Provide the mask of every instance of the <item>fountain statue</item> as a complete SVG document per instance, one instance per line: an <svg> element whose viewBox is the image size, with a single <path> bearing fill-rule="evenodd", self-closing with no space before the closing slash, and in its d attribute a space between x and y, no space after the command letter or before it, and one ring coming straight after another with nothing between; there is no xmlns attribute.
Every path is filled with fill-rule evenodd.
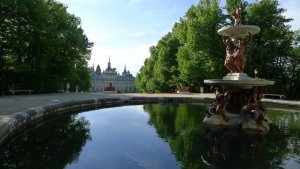
<svg viewBox="0 0 300 169"><path fill-rule="evenodd" d="M265 132L269 130L269 125L271 122L266 115L266 109L262 103L261 100L266 89L266 86L275 84L271 81L259 79L251 79L244 71L246 60L246 51L248 42L251 40L251 36L260 33L260 27L253 25L242 25L241 7L232 12L231 14L235 22L233 26L226 26L218 30L218 34L222 35L224 43L226 47L226 56L224 66L228 69L229 73L222 79L212 79L204 80L204 83L211 85L215 91L216 97L216 101L208 106L207 114L203 122L210 126L216 126L220 125L227 126L235 126L247 130L251 130L259 132Z"/></svg>
<svg viewBox="0 0 300 169"><path fill-rule="evenodd" d="M115 86L111 85L113 84L111 83L108 84L110 85L104 88L104 93L107 93L114 94L118 92L115 90Z"/></svg>

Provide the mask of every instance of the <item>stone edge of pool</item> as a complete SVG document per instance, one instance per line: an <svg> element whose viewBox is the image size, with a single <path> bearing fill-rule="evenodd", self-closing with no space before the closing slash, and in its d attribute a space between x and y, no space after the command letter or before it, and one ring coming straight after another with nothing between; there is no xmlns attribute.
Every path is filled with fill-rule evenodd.
<svg viewBox="0 0 300 169"><path fill-rule="evenodd" d="M17 134L22 131L38 123L53 117L59 116L59 115L77 112L81 110L87 110L91 109L109 107L125 105L132 105L150 103L189 103L210 102L216 99L208 97L184 97L180 96L176 97L163 97L131 96L125 97L99 98L67 101L50 105L29 108L25 110L3 116L0 119L0 150L4 144L4 143ZM296 101L297 102L280 100L264 99L263 102L267 103L300 107L300 102Z"/></svg>
<svg viewBox="0 0 300 169"><path fill-rule="evenodd" d="M34 125L50 118L65 114L77 112L81 110L87 110L91 109L117 106L126 105L132 105L150 103L195 103L200 102L211 101L215 99L208 98L176 97L121 97L117 98L97 98L80 100L68 101L45 106L34 107L21 111L17 112L13 114L6 115L0 119L0 150L4 143L17 134L22 131Z"/></svg>

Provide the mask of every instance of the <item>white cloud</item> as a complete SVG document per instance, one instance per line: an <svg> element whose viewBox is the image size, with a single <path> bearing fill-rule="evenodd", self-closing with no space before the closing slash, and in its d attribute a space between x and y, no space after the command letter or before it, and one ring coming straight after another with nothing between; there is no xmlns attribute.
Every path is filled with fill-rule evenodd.
<svg viewBox="0 0 300 169"><path fill-rule="evenodd" d="M280 7L281 7L288 10L282 15L284 15L288 18L292 18L295 19L288 24L290 24L292 29L295 30L300 29L300 14L299 16L300 1L298 0L279 0Z"/></svg>
<svg viewBox="0 0 300 169"><path fill-rule="evenodd" d="M108 59L110 55L111 63L112 67L115 67L120 74L123 71L125 64L128 70L135 76L143 64L145 59L149 57L150 55L149 51L149 47L155 44L156 43L148 43L146 44L138 45L127 49L123 49L108 47L101 47L95 46L93 49L92 53L92 57L89 63L90 66L95 65L95 66L99 64L102 70L106 69L107 67Z"/></svg>
<svg viewBox="0 0 300 169"><path fill-rule="evenodd" d="M104 32L100 32L99 30L87 30L86 32L87 38L88 36L89 41L94 42L101 42L106 41L110 39L110 35L109 34Z"/></svg>
<svg viewBox="0 0 300 169"><path fill-rule="evenodd" d="M144 32L137 32L130 35L130 36L135 38L145 36L147 34Z"/></svg>
<svg viewBox="0 0 300 169"><path fill-rule="evenodd" d="M150 56L149 47L156 44L159 39L172 29L173 24L178 21L180 16L184 16L184 14L190 5L198 0L176 1L169 0L165 1L155 0L91 0L57 0L68 5L68 11L81 18L82 23L82 27L91 42L94 42L91 59L89 63L90 66L99 64L102 70L107 67L108 57L111 56L111 62L113 67L116 67L120 74L123 70L125 64L134 76L139 70L143 64L145 59Z"/></svg>
<svg viewBox="0 0 300 169"><path fill-rule="evenodd" d="M128 3L131 4L138 3L143 1L145 0L128 0Z"/></svg>

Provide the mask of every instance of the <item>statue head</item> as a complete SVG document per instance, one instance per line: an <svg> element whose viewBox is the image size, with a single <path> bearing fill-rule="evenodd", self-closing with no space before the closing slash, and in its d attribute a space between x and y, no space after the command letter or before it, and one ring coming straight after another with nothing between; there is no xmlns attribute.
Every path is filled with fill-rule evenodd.
<svg viewBox="0 0 300 169"><path fill-rule="evenodd" d="M241 8L238 8L232 12L231 15L233 18L235 22L234 25L238 25L241 24L242 21Z"/></svg>
<svg viewBox="0 0 300 169"><path fill-rule="evenodd" d="M234 45L232 40L229 38L228 37L225 41L225 45L229 48L233 48Z"/></svg>
<svg viewBox="0 0 300 169"><path fill-rule="evenodd" d="M232 40L229 38L227 39L226 39L225 43L226 41L226 45L228 45L232 44Z"/></svg>

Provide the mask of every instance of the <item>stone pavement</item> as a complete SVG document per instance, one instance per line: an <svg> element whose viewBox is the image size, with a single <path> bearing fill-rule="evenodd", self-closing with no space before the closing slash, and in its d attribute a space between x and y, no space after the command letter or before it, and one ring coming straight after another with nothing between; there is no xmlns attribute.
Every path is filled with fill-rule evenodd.
<svg viewBox="0 0 300 169"><path fill-rule="evenodd" d="M45 106L68 101L72 101L101 98L128 97L184 97L203 98L214 99L214 94L144 94L134 93L126 94L128 93L122 94L115 94L95 93L91 93L88 92L84 93L59 93L51 94L29 95L22 95L8 96L4 96L0 97L0 117L1 119L1 115L7 115L15 113L29 108L41 106Z"/></svg>
<svg viewBox="0 0 300 169"><path fill-rule="evenodd" d="M60 93L50 94L30 95L26 95L4 96L0 97L0 119L2 115L10 115L19 111L22 111L26 109L34 107L51 105L64 102L91 99L105 98L140 97L186 97L190 98L209 99L214 99L215 97L214 93L210 93L198 94L200 93L182 94L167 93L159 94L149 94L133 93L115 94L95 93L91 93L85 92L87 93ZM300 101L275 100L273 99L263 99L264 102L280 104L298 106L300 107Z"/></svg>

